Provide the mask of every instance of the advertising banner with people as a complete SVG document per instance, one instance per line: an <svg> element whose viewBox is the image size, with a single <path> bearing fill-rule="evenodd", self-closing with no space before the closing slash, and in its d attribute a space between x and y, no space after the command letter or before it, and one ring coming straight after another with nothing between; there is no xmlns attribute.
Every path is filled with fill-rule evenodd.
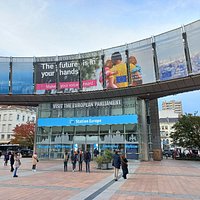
<svg viewBox="0 0 200 200"><path fill-rule="evenodd" d="M104 75L106 82L106 87L107 89L111 89L127 87L128 85L128 77L126 61L125 50L126 47L124 46L120 46L122 47L108 49L104 51L104 56L105 54L104 61ZM100 79L103 85L103 77L101 74L100 78L102 79Z"/></svg>
<svg viewBox="0 0 200 200"><path fill-rule="evenodd" d="M9 69L10 67L9 58L5 59L6 58L0 58L0 67L1 71L0 76L0 94L8 94L9 92Z"/></svg>
<svg viewBox="0 0 200 200"><path fill-rule="evenodd" d="M33 62L15 62L15 60L13 60L12 67L12 94L32 94L34 93L33 82Z"/></svg>
<svg viewBox="0 0 200 200"><path fill-rule="evenodd" d="M149 38L141 41L129 44L128 45L128 51L129 55L128 62L129 66L131 83L129 84L132 86L136 86L147 83L155 82L155 72L154 67L153 56L152 47L151 38Z"/></svg>
<svg viewBox="0 0 200 200"><path fill-rule="evenodd" d="M44 62L40 63L38 62L34 64L35 66L35 77L36 75L35 86L36 94L52 94L56 93L56 82L57 78L56 67L56 62Z"/></svg>
<svg viewBox="0 0 200 200"><path fill-rule="evenodd" d="M193 74L200 73L200 50L199 46L200 36L200 28L199 30L200 24L200 20L185 26L185 28L187 36L188 45L190 53L191 62L192 68L192 72Z"/></svg>
<svg viewBox="0 0 200 200"><path fill-rule="evenodd" d="M156 36L155 38L157 54L159 69L160 81L163 81L178 78L184 77L188 75L186 61L184 52L184 48L182 34L181 28Z"/></svg>
<svg viewBox="0 0 200 200"><path fill-rule="evenodd" d="M102 72L101 61L99 52L90 55L89 53L84 55L84 54L82 55L81 60L81 68L82 86L82 90L85 91L102 90L103 88L100 82L100 73Z"/></svg>
<svg viewBox="0 0 200 200"><path fill-rule="evenodd" d="M58 62L58 66L59 80L59 87L58 91L63 91L64 93L73 92L77 92L79 88L79 71L80 65L79 60L66 60L68 61L64 61Z"/></svg>

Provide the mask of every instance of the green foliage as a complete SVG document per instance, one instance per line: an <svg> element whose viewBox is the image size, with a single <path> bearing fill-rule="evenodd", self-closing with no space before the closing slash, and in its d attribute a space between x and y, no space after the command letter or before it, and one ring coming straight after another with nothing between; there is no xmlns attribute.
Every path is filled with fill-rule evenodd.
<svg viewBox="0 0 200 200"><path fill-rule="evenodd" d="M95 160L97 163L98 164L106 163L110 163L113 157L113 156L111 151L106 149L107 150L105 150L103 155L100 155L95 158Z"/></svg>
<svg viewBox="0 0 200 200"><path fill-rule="evenodd" d="M99 62L99 57L93 57L95 58L85 59L82 61L81 72L82 78L83 80L87 80L92 79L95 75L95 70L98 66Z"/></svg>
<svg viewBox="0 0 200 200"><path fill-rule="evenodd" d="M173 127L175 131L171 133L170 137L173 139L173 143L178 146L180 146L186 148L190 147L191 148L200 148L200 116L194 116L190 114L185 114L187 115L182 115L180 119L179 117L179 120Z"/></svg>

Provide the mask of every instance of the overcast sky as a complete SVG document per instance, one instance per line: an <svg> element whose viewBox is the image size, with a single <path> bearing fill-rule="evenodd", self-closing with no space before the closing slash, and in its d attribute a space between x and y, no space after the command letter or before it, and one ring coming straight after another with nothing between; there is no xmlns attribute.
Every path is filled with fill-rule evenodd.
<svg viewBox="0 0 200 200"><path fill-rule="evenodd" d="M41 56L62 55L86 52L121 45L150 37L195 21L200 19L200 0L100 0L11 0L0 0L0 23L1 27L0 36L0 56ZM200 99L199 91L195 91L194 96L189 93L181 95L180 99L178 95L174 96L168 98L182 100L184 108L184 112L191 112L200 111L200 104L193 101L192 97L197 97L196 102Z"/></svg>

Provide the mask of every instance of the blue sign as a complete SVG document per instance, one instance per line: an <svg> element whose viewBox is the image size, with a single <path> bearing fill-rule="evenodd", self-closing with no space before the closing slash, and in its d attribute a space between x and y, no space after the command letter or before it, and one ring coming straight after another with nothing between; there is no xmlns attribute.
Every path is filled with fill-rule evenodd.
<svg viewBox="0 0 200 200"><path fill-rule="evenodd" d="M124 146L128 149L137 149L138 147L138 145L136 144L127 144Z"/></svg>
<svg viewBox="0 0 200 200"><path fill-rule="evenodd" d="M102 149L109 149L107 148L118 149L119 147L119 145L113 144L103 144Z"/></svg>
<svg viewBox="0 0 200 200"><path fill-rule="evenodd" d="M73 118L39 118L38 121L38 127L44 126L43 127L62 126L83 126L88 125L86 126L98 125L102 125L121 124L134 124L138 123L138 116L136 115L121 115L117 116L109 116L91 117Z"/></svg>

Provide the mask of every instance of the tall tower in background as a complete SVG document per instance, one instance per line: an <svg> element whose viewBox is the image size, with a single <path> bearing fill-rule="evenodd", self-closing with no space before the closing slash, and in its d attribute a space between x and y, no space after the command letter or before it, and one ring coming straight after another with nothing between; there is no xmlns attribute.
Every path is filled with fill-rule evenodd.
<svg viewBox="0 0 200 200"><path fill-rule="evenodd" d="M183 102L179 101L172 100L168 102L167 101L163 101L162 104L162 110L172 110L176 113L180 115L181 115L183 114L182 103Z"/></svg>

